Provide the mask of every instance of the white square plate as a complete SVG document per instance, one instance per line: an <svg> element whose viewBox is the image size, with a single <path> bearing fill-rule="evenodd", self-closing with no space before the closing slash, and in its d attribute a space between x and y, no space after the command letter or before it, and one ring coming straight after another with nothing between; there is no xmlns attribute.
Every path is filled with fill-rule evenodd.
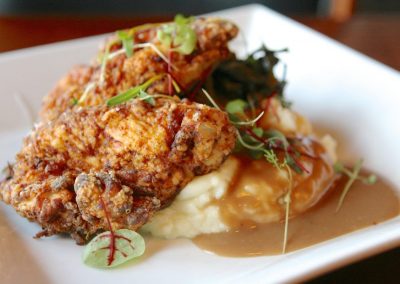
<svg viewBox="0 0 400 284"><path fill-rule="evenodd" d="M40 228L18 216L11 207L0 204L0 278L2 283L48 283L141 283L157 282L170 283L260 283L305 280L335 268L400 244L400 217L384 223L348 234L290 254L270 257L238 258L226 258L204 253L188 240L164 241L150 240L147 255L140 260L117 269L99 270L86 267L80 259L83 247L76 246L71 239L60 237L38 240L31 239ZM219 16L231 19L239 25L247 39L250 50L257 48L262 42L272 49L288 47L290 52L281 56L288 66L288 81L287 96L295 103L294 108L309 117L313 122L338 132L343 138L341 151L344 155L364 157L366 166L385 177L400 189L400 152L397 145L400 140L400 129L396 126L400 119L400 77L399 73L262 6L250 5L215 13ZM88 62L94 55L104 37L100 36L49 45L0 55L0 165L5 165L7 161L12 160L29 128L29 112L23 112L20 106L22 99L31 109L32 113L37 113L42 98L62 75L74 64ZM233 46L238 49L241 43L239 38Z"/></svg>

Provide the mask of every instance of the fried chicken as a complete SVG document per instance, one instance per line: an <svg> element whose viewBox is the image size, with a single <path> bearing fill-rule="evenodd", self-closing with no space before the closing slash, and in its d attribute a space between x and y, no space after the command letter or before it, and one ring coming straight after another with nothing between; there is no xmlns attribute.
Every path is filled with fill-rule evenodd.
<svg viewBox="0 0 400 284"><path fill-rule="evenodd" d="M101 106L68 110L51 122L41 122L26 139L7 180L0 184L0 198L14 207L19 214L42 225L44 231L37 236L61 233L69 233L80 243L84 242L92 235L99 231L109 229L106 218L110 219L113 229L125 228L136 230L141 226L158 210L168 205L185 185L198 175L202 175L218 168L231 152L236 140L235 128L230 124L227 115L223 112L207 106L187 101L180 101L172 97L168 99L155 99L155 106L138 99L113 107Z"/></svg>
<svg viewBox="0 0 400 284"><path fill-rule="evenodd" d="M238 29L233 23L225 20L213 18L197 18L191 25L197 36L197 44L195 50L189 55L184 55L177 52L170 52L158 40L157 33L161 25L138 28L134 34L134 43L137 45L145 43L149 43L165 56L161 57L155 49L149 46L134 50L133 55L128 58L123 50L122 43L115 37L110 38L100 52L99 59L89 66L76 66L63 78L58 82L56 86L43 101L41 116L42 120L48 121L57 117L67 109L104 104L108 99L145 82L156 75L163 74L165 75L148 89L148 93L152 94L156 93L171 94L176 92L171 86L172 79L183 90L189 91L193 86L202 82L216 64L232 55L228 48L228 42L237 35ZM102 72L102 57L105 53L105 48L109 46L109 58L104 66L104 71ZM102 75L104 80L100 80Z"/></svg>

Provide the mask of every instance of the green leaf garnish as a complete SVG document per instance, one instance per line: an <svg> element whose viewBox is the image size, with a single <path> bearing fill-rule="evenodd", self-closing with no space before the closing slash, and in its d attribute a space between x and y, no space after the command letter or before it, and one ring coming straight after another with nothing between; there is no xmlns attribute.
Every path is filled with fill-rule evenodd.
<svg viewBox="0 0 400 284"><path fill-rule="evenodd" d="M197 40L197 36L194 30L190 26L190 25L194 19L192 16L187 18L180 14L176 15L173 23L166 24L161 27L157 32L157 36L162 45L166 46L165 47L178 52L182 54L187 55L192 53L196 46Z"/></svg>
<svg viewBox="0 0 400 284"><path fill-rule="evenodd" d="M134 40L133 36L129 35L127 32L123 31L117 31L117 35L118 37L121 41L127 57L131 57L133 54Z"/></svg>
<svg viewBox="0 0 400 284"><path fill-rule="evenodd" d="M225 111L231 114L239 114L243 115L245 114L245 110L248 106L248 103L245 101L241 99L237 99L228 102L225 108Z"/></svg>
<svg viewBox="0 0 400 284"><path fill-rule="evenodd" d="M176 43L178 47L175 48L175 50L182 54L187 55L192 53L196 46L197 37L195 33L192 29L187 27L181 30L181 35L176 37L174 42L174 46Z"/></svg>
<svg viewBox="0 0 400 284"><path fill-rule="evenodd" d="M291 104L284 99L284 89L286 85L286 67L284 66L284 70L281 80L275 74L275 67L280 63L276 53L288 51L286 49L273 51L263 46L251 54L244 60L235 58L227 60L218 65L208 80L207 85L211 93L216 94L218 98L227 100L240 99L247 101L252 109L260 107L262 99L276 97L281 103L283 107L287 107Z"/></svg>
<svg viewBox="0 0 400 284"><path fill-rule="evenodd" d="M91 241L85 248L83 255L83 259L84 263L90 266L99 268L114 267L140 256L145 252L145 242L142 236L131 230L125 229L121 229L114 232L110 231L104 232L98 235L94 238Z"/></svg>
<svg viewBox="0 0 400 284"><path fill-rule="evenodd" d="M155 101L154 97L150 95L143 90L140 90L138 97L139 98L153 106L155 106Z"/></svg>
<svg viewBox="0 0 400 284"><path fill-rule="evenodd" d="M156 75L144 83L135 87L132 88L123 93L111 98L106 102L107 106L114 106L125 102L133 98L137 97L140 93L140 91L146 90L153 82L161 78L164 75Z"/></svg>
<svg viewBox="0 0 400 284"><path fill-rule="evenodd" d="M258 127L254 127L252 130L254 134L255 133L258 137L263 137L264 131L263 129Z"/></svg>

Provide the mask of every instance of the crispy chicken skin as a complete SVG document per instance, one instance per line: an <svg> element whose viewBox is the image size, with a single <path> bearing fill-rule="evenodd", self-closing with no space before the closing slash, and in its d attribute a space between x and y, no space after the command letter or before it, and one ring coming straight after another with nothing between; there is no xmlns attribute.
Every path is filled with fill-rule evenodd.
<svg viewBox="0 0 400 284"><path fill-rule="evenodd" d="M0 184L0 198L14 207L19 214L40 224L44 229L38 236L60 233L69 233L80 243L85 242L89 236L99 231L109 229L105 217L109 218L114 229L125 228L136 230L150 218L154 212L168 205L184 186L196 176L205 174L218 168L232 150L236 139L235 128L230 124L226 114L216 109L200 104L177 100L173 97L170 99L156 99L154 106L138 99L111 108L104 105L88 108L68 110L51 122L41 122L26 139L7 180Z"/></svg>
<svg viewBox="0 0 400 284"><path fill-rule="evenodd" d="M68 109L83 106L91 106L104 104L106 100L146 81L158 74L166 74L147 91L151 94L156 93L170 94L174 92L168 79L167 72L169 72L182 89L187 90L206 77L206 76L216 64L232 55L227 46L228 42L237 35L238 29L232 22L215 18L197 18L191 25L197 36L197 47L190 55L183 55L177 52L170 52L161 45L156 36L160 26L152 26L146 29L138 30L135 34L135 44L152 43L173 63L169 67L167 62L160 57L154 49L147 47L136 49L133 55L128 58L123 52L107 61L104 72L104 80L100 84L101 70L101 59L88 66L76 66L63 78L59 81L55 87L43 101L41 116L42 120L52 120ZM112 37L104 45L110 47L110 54L122 49L122 44ZM100 59L104 53L105 46L100 51ZM90 83L96 83L92 88L86 89ZM77 105L72 104L74 100L80 100ZM80 99L85 94L84 99Z"/></svg>

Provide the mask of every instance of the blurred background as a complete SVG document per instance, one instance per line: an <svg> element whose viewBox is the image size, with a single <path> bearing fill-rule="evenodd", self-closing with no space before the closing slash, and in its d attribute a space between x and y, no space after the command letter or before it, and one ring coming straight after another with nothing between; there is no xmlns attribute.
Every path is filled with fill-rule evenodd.
<svg viewBox="0 0 400 284"><path fill-rule="evenodd" d="M260 0L256 1L242 0L205 0L201 1L175 0L147 0L143 1L127 0L0 0L0 52L63 40L104 33L150 21L161 21L170 19L177 13L196 15L209 12L252 3L259 3L290 17L394 68L400 71L400 0Z"/></svg>
<svg viewBox="0 0 400 284"><path fill-rule="evenodd" d="M400 0L261 0L257 1L237 0L205 0L201 1L187 0L146 0L142 1L128 0L0 0L0 52L4 52L37 45L109 32L147 22L170 20L177 12L189 15L195 15L252 3L259 3L279 12L351 47L395 69L400 70ZM349 266L316 279L311 283L398 283L397 268L400 261L400 249L396 249Z"/></svg>

